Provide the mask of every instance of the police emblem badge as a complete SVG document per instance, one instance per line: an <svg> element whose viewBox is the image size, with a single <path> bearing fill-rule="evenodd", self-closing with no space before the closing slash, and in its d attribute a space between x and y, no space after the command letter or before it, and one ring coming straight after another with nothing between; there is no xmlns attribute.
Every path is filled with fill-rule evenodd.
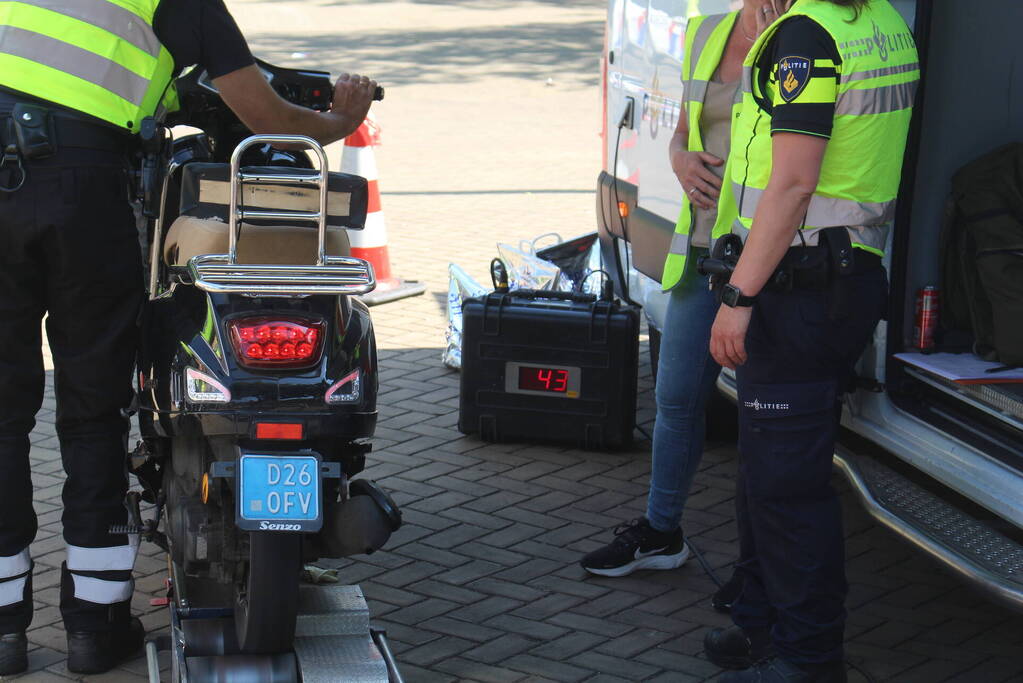
<svg viewBox="0 0 1023 683"><path fill-rule="evenodd" d="M781 59L778 64L778 82L780 95L785 102L792 103L806 87L810 80L811 60L804 57L792 56Z"/></svg>

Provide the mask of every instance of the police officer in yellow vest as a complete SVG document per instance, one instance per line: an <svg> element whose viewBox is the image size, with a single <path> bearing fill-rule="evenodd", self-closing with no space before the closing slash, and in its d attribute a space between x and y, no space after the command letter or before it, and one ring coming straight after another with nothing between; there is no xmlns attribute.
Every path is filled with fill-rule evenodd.
<svg viewBox="0 0 1023 683"><path fill-rule="evenodd" d="M740 465L736 499L743 589L731 611L736 628L711 631L704 641L708 657L723 667L742 669L720 678L728 682L845 682L843 658L844 602L844 542L838 498L829 483L842 395L853 387L853 367L885 309L887 282L881 261L894 211L919 70L918 56L910 30L888 0L798 0L758 38L745 63L743 110L734 126L728 173L739 214L732 228L746 243L711 331L711 354L724 366L737 370L740 421Z"/></svg>
<svg viewBox="0 0 1023 683"><path fill-rule="evenodd" d="M127 160L142 119L174 105L172 79L184 66L204 65L228 105L256 133L305 133L327 144L356 130L368 110L376 84L368 78L343 75L336 86L333 110L322 114L288 104L274 93L254 63L243 36L221 0L24 0L0 3L0 362L0 675L16 674L27 668L25 632L32 619L32 560L29 549L37 530L29 456L29 435L43 400L44 378L40 331L43 314L55 367L56 425L65 472L63 527L68 556L61 569L60 605L68 636L68 669L76 674L106 671L142 646L142 624L129 614L137 539L107 533L111 525L125 523L127 408L130 402L138 314L143 300L141 262L134 217L127 190Z"/></svg>

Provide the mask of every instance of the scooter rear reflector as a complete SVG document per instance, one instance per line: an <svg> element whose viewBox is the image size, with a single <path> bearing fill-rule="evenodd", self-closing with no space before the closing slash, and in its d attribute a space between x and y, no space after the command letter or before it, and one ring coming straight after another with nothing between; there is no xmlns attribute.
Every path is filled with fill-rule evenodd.
<svg viewBox="0 0 1023 683"><path fill-rule="evenodd" d="M267 368L295 368L311 366L319 361L322 347L323 323L308 320L269 318L238 318L229 322L231 340L238 360L243 366Z"/></svg>
<svg viewBox="0 0 1023 683"><path fill-rule="evenodd" d="M256 423L255 428L255 439L280 440L301 440L303 437L303 423Z"/></svg>

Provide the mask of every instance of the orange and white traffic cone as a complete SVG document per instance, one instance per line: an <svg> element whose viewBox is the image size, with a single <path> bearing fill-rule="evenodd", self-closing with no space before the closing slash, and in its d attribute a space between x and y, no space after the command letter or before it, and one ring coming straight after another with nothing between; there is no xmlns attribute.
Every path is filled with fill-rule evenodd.
<svg viewBox="0 0 1023 683"><path fill-rule="evenodd" d="M348 230L351 247L351 256L371 262L375 272L377 283L375 291L360 297L363 302L371 306L421 294L425 291L425 285L413 280L403 280L392 273L389 256L387 235L378 182L378 173L373 147L380 144L380 127L370 114L355 132L344 140L340 171L361 176L368 180L368 205L364 230Z"/></svg>

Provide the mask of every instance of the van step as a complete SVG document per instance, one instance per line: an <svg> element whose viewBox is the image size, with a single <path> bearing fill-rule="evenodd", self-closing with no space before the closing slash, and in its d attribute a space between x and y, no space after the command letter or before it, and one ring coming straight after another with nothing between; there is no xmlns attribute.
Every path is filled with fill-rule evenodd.
<svg viewBox="0 0 1023 683"><path fill-rule="evenodd" d="M847 477L874 518L950 568L962 578L1008 606L1023 611L1023 545L992 529L967 513L870 457L855 453L840 444L836 449L834 462Z"/></svg>

